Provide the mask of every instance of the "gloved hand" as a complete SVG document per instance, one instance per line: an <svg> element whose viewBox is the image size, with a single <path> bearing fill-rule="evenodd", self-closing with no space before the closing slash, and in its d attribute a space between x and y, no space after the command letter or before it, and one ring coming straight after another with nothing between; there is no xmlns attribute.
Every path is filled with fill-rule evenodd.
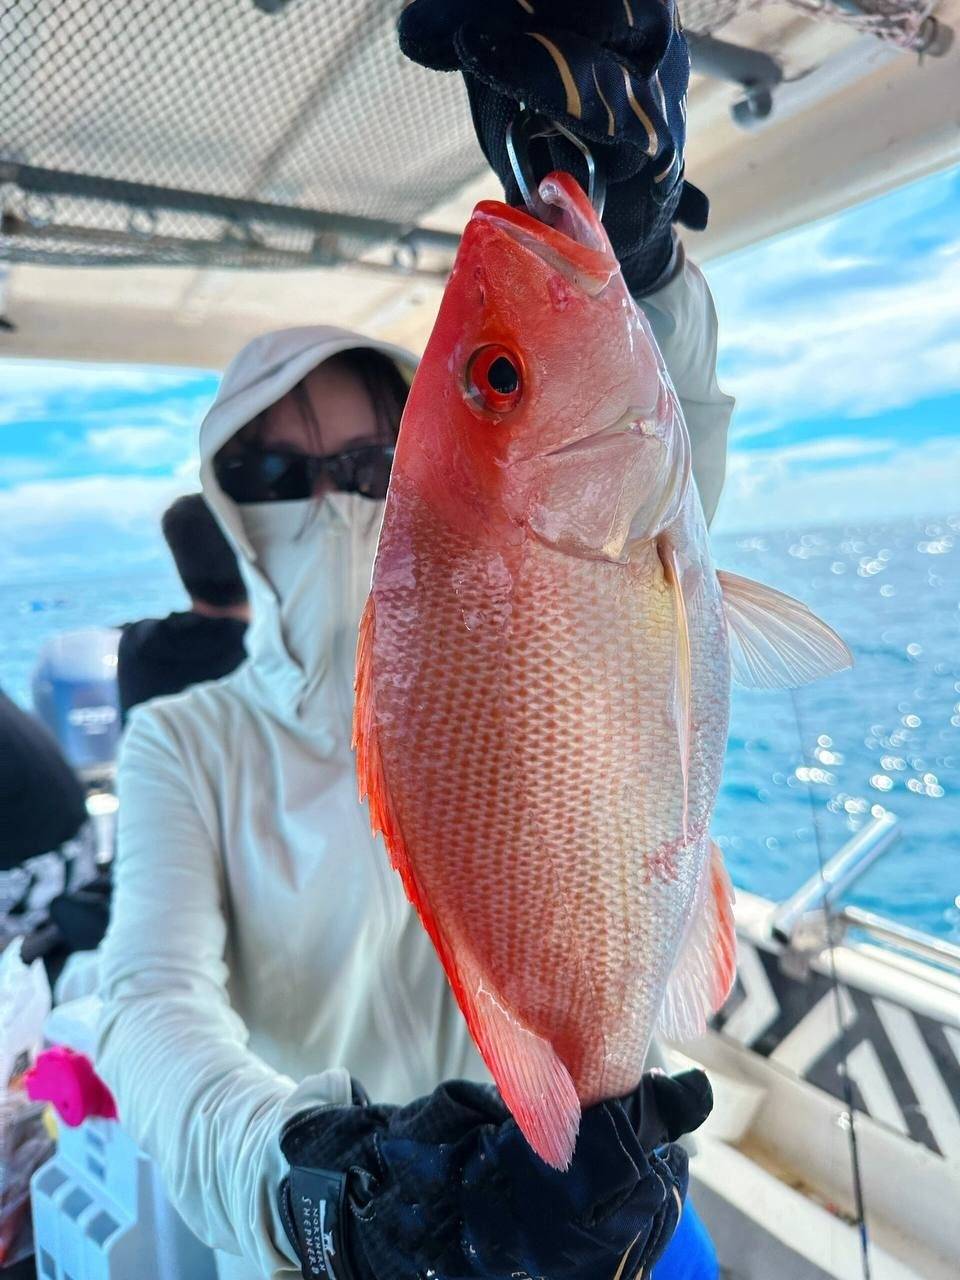
<svg viewBox="0 0 960 1280"><path fill-rule="evenodd" d="M668 280L675 253L671 224L675 219L696 230L706 226L708 200L683 178L683 162L689 57L674 0L509 0L412 0L400 15L400 47L409 58L431 68L464 72L478 138L487 158L504 185L508 202L515 205L521 200L506 147L507 125L519 115L521 102L585 140L607 176L607 200L603 220L631 291L639 297ZM575 145L557 134L532 144L530 157L537 182L554 168L570 171L586 186L586 163Z"/></svg>
<svg viewBox="0 0 960 1280"><path fill-rule="evenodd" d="M281 1148L292 1169L280 1188L281 1215L306 1277L326 1276L329 1280L495 1280L518 1273L558 1280L610 1275L632 1280L659 1257L676 1227L687 1186L687 1157L675 1139L701 1125L712 1107L711 1087L702 1071L689 1071L675 1077L650 1072L630 1097L597 1105L584 1113L571 1167L564 1173L551 1169L531 1150L493 1088L455 1081L440 1086L432 1095L402 1108L366 1106L320 1108L294 1117L282 1131Z"/></svg>

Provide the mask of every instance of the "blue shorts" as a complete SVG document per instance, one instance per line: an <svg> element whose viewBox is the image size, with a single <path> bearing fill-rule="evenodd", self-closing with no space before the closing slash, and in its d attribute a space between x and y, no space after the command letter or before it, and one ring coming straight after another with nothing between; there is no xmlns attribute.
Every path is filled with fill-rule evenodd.
<svg viewBox="0 0 960 1280"><path fill-rule="evenodd" d="M714 1245L688 1198L678 1227L671 1241L654 1270L652 1280L719 1280L719 1265Z"/></svg>

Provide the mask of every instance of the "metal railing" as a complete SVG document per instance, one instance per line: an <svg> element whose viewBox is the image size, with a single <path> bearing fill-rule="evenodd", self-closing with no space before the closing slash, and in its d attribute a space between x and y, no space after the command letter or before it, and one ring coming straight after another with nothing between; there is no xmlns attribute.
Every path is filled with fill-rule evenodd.
<svg viewBox="0 0 960 1280"><path fill-rule="evenodd" d="M898 818L890 812L883 812L858 832L813 876L775 910L770 923L771 937L786 948L809 954L841 941L850 930L857 930L916 958L960 972L960 946L854 906L839 907L839 899L896 841L901 833Z"/></svg>
<svg viewBox="0 0 960 1280"><path fill-rule="evenodd" d="M773 91L783 80L783 69L776 60L765 52L738 45L707 35L702 35L687 31L687 40L694 71L711 78L723 80L739 85L744 95L730 109L735 122L745 128L768 117L773 109Z"/></svg>
<svg viewBox="0 0 960 1280"><path fill-rule="evenodd" d="M167 187L39 167L0 157L0 185L6 184L43 203L44 215L34 221L10 211L3 212L0 235L83 241L91 245L188 251L202 259L205 253L212 263L229 248L235 266L265 255L280 266L335 266L346 262L357 263L372 270L393 270L409 275L446 276L461 241L458 233L385 219L219 195L202 191ZM135 212L139 218L125 229L65 225L57 215L57 199L98 202ZM160 235L155 227L160 213L193 215L210 221L210 239L190 239L178 235ZM311 238L311 248L294 250L263 241L260 230L296 232ZM358 257L358 248L386 247L393 252L390 262L366 262ZM442 259L433 269L421 269L419 255L425 251ZM221 224L230 228L226 237Z"/></svg>
<svg viewBox="0 0 960 1280"><path fill-rule="evenodd" d="M800 923L813 911L835 905L840 896L896 841L900 834L898 820L894 814L885 811L859 831L825 864L822 870L808 880L788 899L777 908L771 923L772 936L784 945L790 945Z"/></svg>
<svg viewBox="0 0 960 1280"><path fill-rule="evenodd" d="M844 928L861 930L872 938L889 943L898 949L923 960L947 967L960 973L960 947L947 941L900 924L859 908L851 906L843 909L839 914L838 918Z"/></svg>

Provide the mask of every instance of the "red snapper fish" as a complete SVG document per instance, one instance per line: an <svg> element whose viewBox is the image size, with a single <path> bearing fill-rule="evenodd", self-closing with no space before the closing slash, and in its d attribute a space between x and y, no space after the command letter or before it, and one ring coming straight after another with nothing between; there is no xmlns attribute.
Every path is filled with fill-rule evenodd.
<svg viewBox="0 0 960 1280"><path fill-rule="evenodd" d="M698 1034L731 990L736 964L731 885L709 831L725 750L731 672L750 687L789 687L850 665L849 651L833 631L797 601L747 579L714 571L682 413L649 325L630 297L602 225L574 179L555 173L540 184L551 225L498 202L481 202L469 222L403 418L358 653L354 733L361 795L437 951L474 1040L523 1134L548 1165L569 1165L583 1107L636 1087L654 1029L676 1039Z"/></svg>

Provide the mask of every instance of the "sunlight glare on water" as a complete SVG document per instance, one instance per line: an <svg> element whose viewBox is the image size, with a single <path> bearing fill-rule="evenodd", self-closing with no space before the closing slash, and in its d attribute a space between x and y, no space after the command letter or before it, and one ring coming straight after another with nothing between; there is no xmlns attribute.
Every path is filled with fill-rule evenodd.
<svg viewBox="0 0 960 1280"><path fill-rule="evenodd" d="M826 858L872 817L889 809L900 818L902 838L856 886L849 900L910 925L960 942L960 530L960 517L939 521L907 521L884 526L717 536L713 550L718 567L742 573L801 598L841 632L856 654L856 669L798 691L797 700L804 731L800 734L790 693L735 690L725 777L713 827L738 887L782 900L818 868L810 795ZM0 686L27 705L32 665L45 637L78 627L112 625L146 615L156 616L185 604L171 565L165 559L120 578L100 577L0 586Z"/></svg>
<svg viewBox="0 0 960 1280"><path fill-rule="evenodd" d="M846 900L958 942L960 936L960 517L857 528L717 537L714 552L718 566L744 574L801 598L840 632L855 653L855 669L798 691L799 727L790 693L735 690L724 785L713 827L737 885L780 900L817 871L814 814L825 857L831 856L854 832L884 810L900 818L901 839L856 885Z"/></svg>

